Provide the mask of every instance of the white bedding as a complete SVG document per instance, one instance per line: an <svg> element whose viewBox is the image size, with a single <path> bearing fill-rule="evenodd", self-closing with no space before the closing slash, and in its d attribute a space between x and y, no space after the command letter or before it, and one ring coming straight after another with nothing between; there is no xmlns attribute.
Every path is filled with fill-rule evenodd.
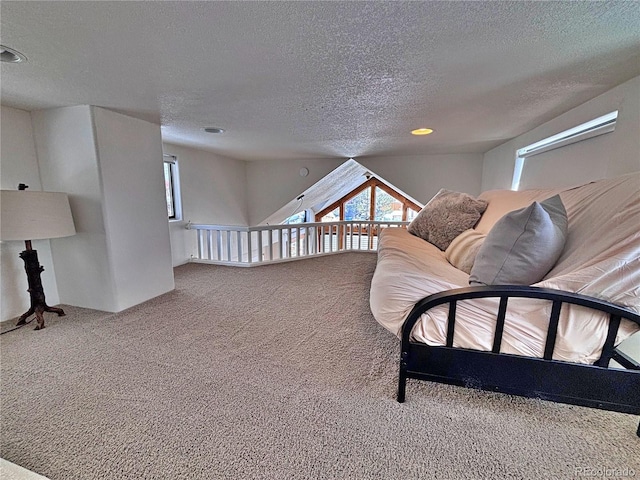
<svg viewBox="0 0 640 480"><path fill-rule="evenodd" d="M569 238L563 254L554 268L538 286L561 289L598 297L640 312L640 173L594 183L561 192L569 219ZM468 275L452 266L438 248L400 228L390 228L382 231L379 238L378 263L372 281L370 296L371 309L377 321L394 334L400 336L402 324L417 301L434 293L468 286ZM608 317L581 307L564 305L562 310L553 358L581 363L593 363L600 357L602 344L607 335ZM527 299L510 299L501 348L502 352L542 358L552 302ZM458 302L454 346L482 350L491 350L496 319L498 299L479 299ZM559 190L539 190L526 192L488 192L482 196L490 201L487 211L476 229L487 232L503 213L555 194ZM445 344L448 306L441 306L424 314L413 330L413 339L432 345ZM639 329L635 324L623 320L616 339L616 345Z"/></svg>

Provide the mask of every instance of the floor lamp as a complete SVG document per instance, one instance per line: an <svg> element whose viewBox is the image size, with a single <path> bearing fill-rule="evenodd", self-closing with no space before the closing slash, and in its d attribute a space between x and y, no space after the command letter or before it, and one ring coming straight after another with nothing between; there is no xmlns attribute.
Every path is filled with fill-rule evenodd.
<svg viewBox="0 0 640 480"><path fill-rule="evenodd" d="M41 278L41 272L45 270L39 263L37 251L32 249L31 240L58 238L76 234L68 198L66 193L34 191L27 191L28 186L20 184L17 190L1 190L0 195L0 239L4 241L21 240L25 241L25 250L18 255L23 259L28 281L28 289L31 305L28 311L19 318L17 325L25 324L27 318L35 313L37 324L35 330L44 328L44 312L53 312L61 316L66 315L61 308L49 307L46 303Z"/></svg>

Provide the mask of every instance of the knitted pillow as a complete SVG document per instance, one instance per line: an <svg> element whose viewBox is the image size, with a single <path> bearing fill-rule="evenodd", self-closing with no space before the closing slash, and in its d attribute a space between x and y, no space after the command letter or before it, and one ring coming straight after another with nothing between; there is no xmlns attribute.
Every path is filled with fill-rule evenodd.
<svg viewBox="0 0 640 480"><path fill-rule="evenodd" d="M466 230L474 227L487 207L487 201L479 200L465 193L457 192L441 189L421 210L408 227L408 232L431 243L444 251L456 237Z"/></svg>

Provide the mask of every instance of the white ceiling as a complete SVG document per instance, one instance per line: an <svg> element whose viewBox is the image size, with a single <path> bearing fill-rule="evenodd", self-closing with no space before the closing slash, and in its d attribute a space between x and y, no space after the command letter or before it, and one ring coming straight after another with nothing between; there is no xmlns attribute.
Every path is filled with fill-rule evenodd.
<svg viewBox="0 0 640 480"><path fill-rule="evenodd" d="M28 63L1 65L1 103L26 110L82 104L102 106L161 124L165 141L211 150L230 157L248 160L483 152L554 117L635 76L640 75L640 3L634 1L580 2L269 2L118 2L37 2L1 0L0 5L1 43L27 55ZM411 137L410 129L429 126L437 131L428 137ZM208 126L225 128L225 134L213 135L201 131Z"/></svg>

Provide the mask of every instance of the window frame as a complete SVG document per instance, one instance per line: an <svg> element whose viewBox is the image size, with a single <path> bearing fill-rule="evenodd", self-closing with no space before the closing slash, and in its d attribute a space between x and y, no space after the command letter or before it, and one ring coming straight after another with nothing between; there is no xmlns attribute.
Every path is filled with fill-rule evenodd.
<svg viewBox="0 0 640 480"><path fill-rule="evenodd" d="M369 216L371 219L375 218L375 210L376 198L375 189L378 187L391 196L402 203L403 207L402 221L406 221L408 209L412 209L418 212L423 208L407 198L403 195L376 178L372 177L351 191L341 198L319 212L315 214L315 221L320 223L323 216L339 208L340 217L339 221L345 221L345 209L344 204L368 188L371 188L370 197L370 212Z"/></svg>
<svg viewBox="0 0 640 480"><path fill-rule="evenodd" d="M167 203L167 217L170 222L181 221L182 219L182 211L179 176L178 158L174 155L163 153L163 178L165 182L165 200L171 197L174 216L170 216L169 211L169 206ZM167 178L165 174L167 164L169 167L169 191L167 191Z"/></svg>
<svg viewBox="0 0 640 480"><path fill-rule="evenodd" d="M526 146L517 150L512 181L511 190L515 191L519 190L520 183L525 161L531 157L546 152L614 131L616 126L619 110L614 111L591 120Z"/></svg>

